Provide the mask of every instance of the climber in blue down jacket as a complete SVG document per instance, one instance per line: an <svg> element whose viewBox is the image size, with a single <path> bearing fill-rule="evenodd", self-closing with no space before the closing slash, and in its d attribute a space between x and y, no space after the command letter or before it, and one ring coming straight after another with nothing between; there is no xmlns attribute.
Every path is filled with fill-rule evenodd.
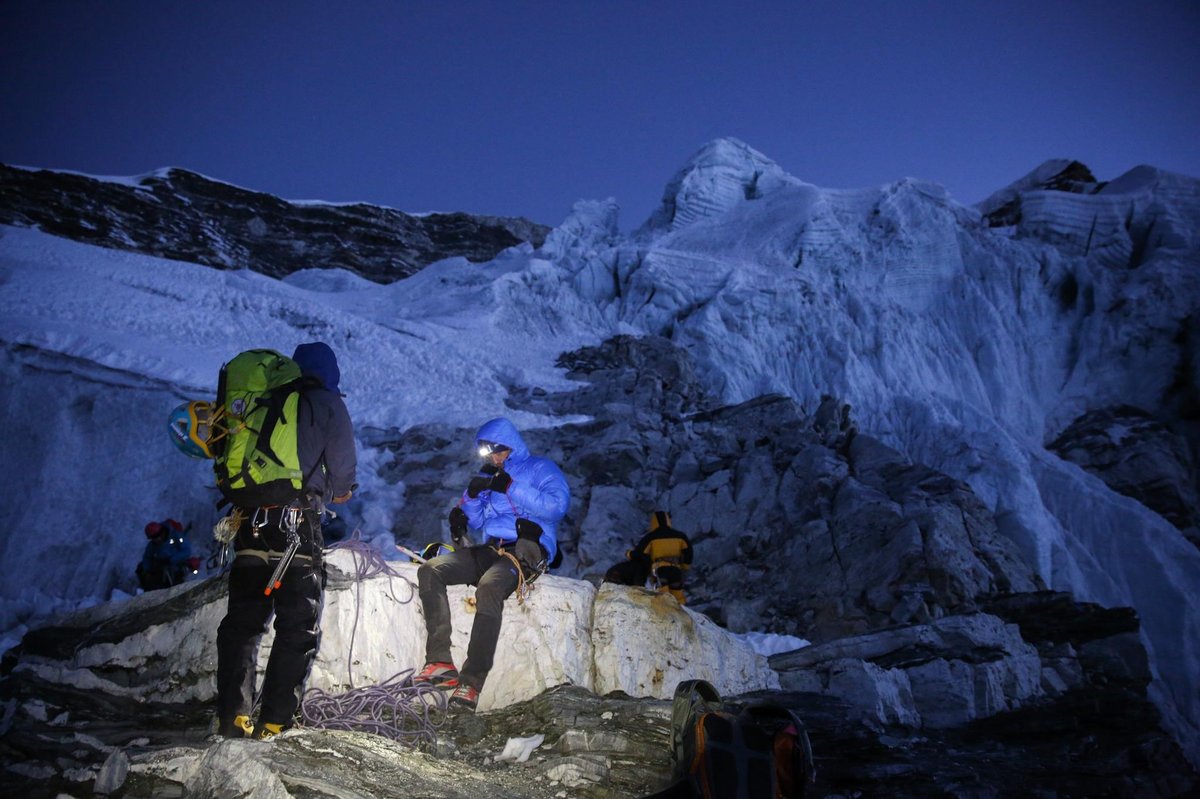
<svg viewBox="0 0 1200 799"><path fill-rule="evenodd" d="M454 689L449 701L474 710L493 662L500 631L504 601L525 580L536 578L557 555L557 526L569 507L570 491L560 467L548 459L532 455L513 423L503 417L485 422L476 435L476 446L483 463L449 516L450 532L457 550L425 562L418 570L419 591L427 630L426 665L414 678L414 682ZM446 586L458 584L476 585L476 609L466 657L461 673L455 668L451 654L451 621ZM467 528L479 531L483 543L473 546Z"/></svg>

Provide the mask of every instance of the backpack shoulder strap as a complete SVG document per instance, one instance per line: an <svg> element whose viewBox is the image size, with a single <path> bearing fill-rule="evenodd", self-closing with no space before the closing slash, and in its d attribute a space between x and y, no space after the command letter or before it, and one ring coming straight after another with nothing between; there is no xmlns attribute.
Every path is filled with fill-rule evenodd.
<svg viewBox="0 0 1200 799"><path fill-rule="evenodd" d="M721 709L723 705L719 692L709 682L702 680L687 680L679 683L674 693L672 709L671 740L672 755L674 759L674 769L676 777L686 776L689 765L685 749L686 742L696 721L703 713Z"/></svg>
<svg viewBox="0 0 1200 799"><path fill-rule="evenodd" d="M768 703L746 706L741 713L749 721L771 731L773 738L773 752L780 795L786 799L804 796L808 785L815 782L816 770L811 743L806 726L797 713L788 708Z"/></svg>

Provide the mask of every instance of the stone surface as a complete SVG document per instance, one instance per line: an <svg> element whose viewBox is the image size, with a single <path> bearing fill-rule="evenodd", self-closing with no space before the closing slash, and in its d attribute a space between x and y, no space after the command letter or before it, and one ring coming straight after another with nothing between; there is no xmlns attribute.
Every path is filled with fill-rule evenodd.
<svg viewBox="0 0 1200 799"><path fill-rule="evenodd" d="M1099 477L1112 489L1139 502L1157 512L1183 532L1192 543L1200 548L1200 529L1196 515L1200 507L1200 477L1186 438L1150 414L1129 405L1090 411L1074 421L1047 446L1056 453Z"/></svg>
<svg viewBox="0 0 1200 799"><path fill-rule="evenodd" d="M724 693L740 694L759 689L780 687L776 675L768 669L764 671L765 658L735 643L736 639L709 619L679 606L673 596L604 582L596 597L592 632L595 668L594 691L603 694L619 691L632 696L671 697L676 685L686 679L706 679Z"/></svg>
<svg viewBox="0 0 1200 799"><path fill-rule="evenodd" d="M319 798L499 797L600 799L643 796L668 784L672 769L669 747L670 701L599 695L568 685L492 712L436 716L438 744L417 750L374 735L307 728L287 732L269 743L222 741L209 737L204 707L122 702L109 705L12 677L0 684L4 699L18 721L0 734L0 791L32 799L89 795L98 772L112 752L121 752L131 764L121 794L126 799L231 796ZM1111 690L1071 693L1042 704L949 730L913 730L863 723L838 699L813 693L762 692L726 699L734 706L768 700L796 710L807 726L819 771L812 797L885 796L907 799L930 797L1084 796L1183 797L1200 788L1196 776L1153 724L1153 709L1138 695ZM524 763L497 760L511 738L544 735L544 740ZM57 723L31 718L30 690L43 692L42 706Z"/></svg>
<svg viewBox="0 0 1200 799"><path fill-rule="evenodd" d="M780 671L782 687L793 690L811 690L835 696L860 710L863 717L879 723L932 728L952 727L1020 707L1042 696L1042 662L1036 649L1021 638L1018 627L986 613L947 617L927 625L900 627L815 645L793 652L771 656L772 667Z"/></svg>

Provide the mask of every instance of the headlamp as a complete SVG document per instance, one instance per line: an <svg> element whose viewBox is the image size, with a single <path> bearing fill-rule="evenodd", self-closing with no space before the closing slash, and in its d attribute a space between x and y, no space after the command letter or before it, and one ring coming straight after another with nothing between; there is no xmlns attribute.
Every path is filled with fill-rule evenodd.
<svg viewBox="0 0 1200 799"><path fill-rule="evenodd" d="M485 441L480 441L478 451L480 457L485 458L495 454L509 450L509 447L491 442Z"/></svg>

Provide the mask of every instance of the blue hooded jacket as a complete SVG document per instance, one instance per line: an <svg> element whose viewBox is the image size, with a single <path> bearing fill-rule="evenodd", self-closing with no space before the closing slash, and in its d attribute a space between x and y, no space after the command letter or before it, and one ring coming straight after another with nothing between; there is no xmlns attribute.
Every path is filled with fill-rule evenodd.
<svg viewBox="0 0 1200 799"><path fill-rule="evenodd" d="M510 447L511 452L502 467L513 480L506 493L485 490L472 500L464 491L460 504L472 528L482 530L485 538L511 542L516 540L516 519L525 518L538 524L543 530L540 540L550 562L554 560L557 550L557 525L568 510L570 493L566 479L558 466L548 459L531 455L515 426L506 418L495 418L485 423L476 434L476 443L487 441Z"/></svg>

